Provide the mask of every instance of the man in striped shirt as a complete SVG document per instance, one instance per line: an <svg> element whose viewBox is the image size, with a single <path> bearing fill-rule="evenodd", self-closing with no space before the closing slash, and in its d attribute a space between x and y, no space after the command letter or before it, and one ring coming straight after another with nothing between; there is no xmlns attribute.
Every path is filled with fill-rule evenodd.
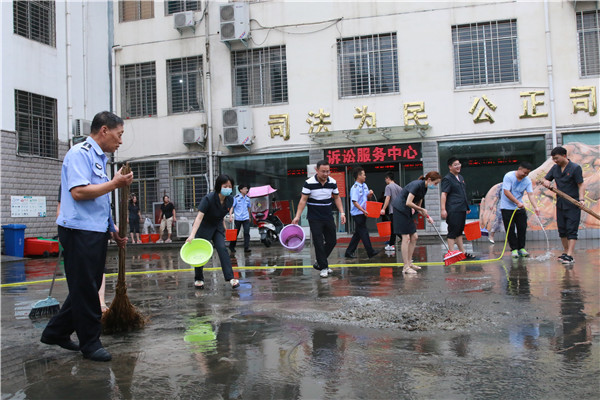
<svg viewBox="0 0 600 400"><path fill-rule="evenodd" d="M292 221L293 224L298 224L301 214L308 203L308 213L307 217L311 231L311 235L314 245L317 262L312 266L320 271L320 277L327 277L332 271L329 267L327 258L335 247L336 243L336 226L333 218L332 209L333 201L341 215L341 223L345 225L346 219L336 182L333 178L329 177L330 169L329 163L325 160L321 160L316 165L316 175L306 180L303 186L301 197L295 217Z"/></svg>

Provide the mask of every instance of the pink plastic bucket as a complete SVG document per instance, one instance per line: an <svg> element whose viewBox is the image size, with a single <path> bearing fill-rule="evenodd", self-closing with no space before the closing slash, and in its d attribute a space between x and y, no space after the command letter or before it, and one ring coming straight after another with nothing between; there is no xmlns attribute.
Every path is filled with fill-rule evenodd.
<svg viewBox="0 0 600 400"><path fill-rule="evenodd" d="M298 225L291 224L284 227L279 234L279 238L281 243L283 247L291 251L298 252L302 250L304 246L305 240L305 235L303 229Z"/></svg>

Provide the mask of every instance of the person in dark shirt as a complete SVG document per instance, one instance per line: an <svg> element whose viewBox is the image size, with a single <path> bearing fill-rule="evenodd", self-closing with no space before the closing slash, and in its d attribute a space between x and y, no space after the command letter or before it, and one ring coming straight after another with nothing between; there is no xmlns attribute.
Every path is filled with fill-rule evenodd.
<svg viewBox="0 0 600 400"><path fill-rule="evenodd" d="M466 184L464 179L460 173L462 165L456 157L450 157L447 163L450 172L441 180L441 218L446 220L448 227L447 241L450 250L453 251L455 243L459 250L465 255L467 259L472 259L475 257L465 251L463 243L463 232L465 225L466 217L470 212L466 191Z"/></svg>
<svg viewBox="0 0 600 400"><path fill-rule="evenodd" d="M129 216L129 222L130 232L132 243L141 243L140 232L140 225L141 215L137 197L136 195L131 195L128 206ZM134 235L137 235L137 242L135 239Z"/></svg>
<svg viewBox="0 0 600 400"><path fill-rule="evenodd" d="M160 236L158 243L163 243L162 235L165 228L167 229L168 235L167 239L163 242L168 243L172 242L171 238L172 234L172 226L175 221L176 223L176 213L174 205L170 201L169 196L165 195L163 198L163 203L160 208L161 210L159 234Z"/></svg>
<svg viewBox="0 0 600 400"><path fill-rule="evenodd" d="M413 274L421 268L412 263L412 258L418 237L413 217L413 209L425 217L430 223L434 224L426 209L422 207L423 200L426 194L428 189L432 189L440 183L442 176L436 171L432 171L416 180L411 182L404 187L401 193L393 203L394 211L393 216L394 220L393 225L396 234L401 235L402 239L401 249L403 260L403 273Z"/></svg>
<svg viewBox="0 0 600 400"><path fill-rule="evenodd" d="M203 197L198 207L198 213L196 217L190 234L185 242L190 242L195 238L201 238L212 242L218 254L225 280L229 282L232 288L236 288L240 286L239 281L234 278L231 261L225 243L225 234L224 217L228 215L233 205L233 199L232 195L233 181L228 175L223 174L218 176L215 182L214 191ZM204 289L204 282L203 267L195 267L195 281L194 286L199 289Z"/></svg>
<svg viewBox="0 0 600 400"><path fill-rule="evenodd" d="M555 181L556 187L561 191L579 201L582 206L584 203L584 197L583 176L581 167L567 158L567 150L560 146L554 148L551 152L551 156L555 164L546 175L542 184L549 189L552 185L552 181ZM576 242L578 235L578 231L581 215L581 210L576 206L564 198L557 196L556 213L558 231L563 245L564 251L562 255L557 258L564 264L572 264L574 261L573 255Z"/></svg>

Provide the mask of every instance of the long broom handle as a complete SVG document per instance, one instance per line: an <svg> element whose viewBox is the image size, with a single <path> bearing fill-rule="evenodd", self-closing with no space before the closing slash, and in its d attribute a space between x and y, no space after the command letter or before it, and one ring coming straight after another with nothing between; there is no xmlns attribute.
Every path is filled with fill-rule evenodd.
<svg viewBox="0 0 600 400"><path fill-rule="evenodd" d="M435 225L436 224L431 224L434 228L436 232L440 238L446 248L448 252L450 252L449 248L445 241L443 239L440 233Z"/></svg>
<svg viewBox="0 0 600 400"><path fill-rule="evenodd" d="M582 210L593 216L597 219L600 220L600 215L599 215L589 208L584 205L580 204L580 202L576 200L567 194L559 190L558 188L554 187L549 187L549 191L550 190L555 193L559 196L567 200Z"/></svg>
<svg viewBox="0 0 600 400"><path fill-rule="evenodd" d="M59 250L58 259L55 268L51 285L49 292L48 297L51 297L56 277L58 271L62 256L62 248L59 242Z"/></svg>

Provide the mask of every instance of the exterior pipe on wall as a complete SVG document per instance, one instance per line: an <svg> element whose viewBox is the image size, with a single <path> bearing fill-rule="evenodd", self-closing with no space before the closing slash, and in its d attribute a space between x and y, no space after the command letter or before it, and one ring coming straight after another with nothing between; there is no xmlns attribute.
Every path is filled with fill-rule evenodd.
<svg viewBox="0 0 600 400"><path fill-rule="evenodd" d="M548 81L550 100L551 134L552 132L552 147L557 147L556 119L555 114L555 103L553 81L553 67L551 51L551 35L549 19L549 13L548 0L544 0L545 31L546 53L547 63Z"/></svg>
<svg viewBox="0 0 600 400"><path fill-rule="evenodd" d="M72 94L72 79L71 56L70 18L71 15L69 11L69 2L65 2L65 21L66 61L66 91L67 113L67 141L69 144L72 136L73 117Z"/></svg>
<svg viewBox="0 0 600 400"><path fill-rule="evenodd" d="M205 46L206 72L205 71L206 85L206 103L207 125L208 155L208 170L209 182L208 191L212 190L214 183L213 158L212 126L212 113L211 90L211 81L210 58L210 43L209 30L208 7L206 7L204 17L206 41Z"/></svg>

